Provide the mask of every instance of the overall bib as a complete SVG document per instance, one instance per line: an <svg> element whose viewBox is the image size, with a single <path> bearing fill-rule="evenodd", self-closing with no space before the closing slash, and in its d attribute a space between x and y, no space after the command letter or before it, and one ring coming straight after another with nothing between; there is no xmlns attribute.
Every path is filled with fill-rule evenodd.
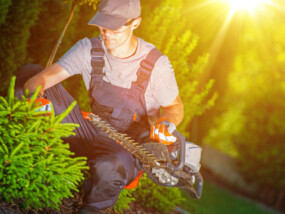
<svg viewBox="0 0 285 214"><path fill-rule="evenodd" d="M92 68L89 95L92 112L98 115L109 123L118 131L127 133L136 139L142 133L149 130L148 119L145 98L145 92L149 82L152 70L156 61L162 55L155 47L151 50L145 59L140 62L140 66L137 72L137 78L136 82L132 82L130 89L116 86L103 80L104 72L103 74L104 60L104 51L99 37L91 39L92 46L91 53L91 62Z"/></svg>

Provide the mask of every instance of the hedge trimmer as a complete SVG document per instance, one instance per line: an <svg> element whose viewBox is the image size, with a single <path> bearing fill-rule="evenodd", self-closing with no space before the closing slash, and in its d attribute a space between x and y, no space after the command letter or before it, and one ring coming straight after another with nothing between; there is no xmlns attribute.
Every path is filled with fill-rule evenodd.
<svg viewBox="0 0 285 214"><path fill-rule="evenodd" d="M182 134L176 131L172 134L177 137L177 141L170 146L158 143L151 143L149 139L148 142L140 144L138 143L126 134L120 133L109 124L93 113L89 113L89 117L91 122L103 131L112 139L123 146L126 149L136 158L136 165L139 170L146 172L148 177L157 184L168 187L177 187L185 190L193 198L199 199L201 196L203 184L203 178L199 172L200 166L201 148L193 143L187 142Z"/></svg>

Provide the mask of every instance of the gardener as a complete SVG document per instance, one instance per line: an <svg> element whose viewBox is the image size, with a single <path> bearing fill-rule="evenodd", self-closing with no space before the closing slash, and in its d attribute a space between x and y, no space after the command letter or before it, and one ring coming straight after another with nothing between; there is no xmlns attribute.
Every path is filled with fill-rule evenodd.
<svg viewBox="0 0 285 214"><path fill-rule="evenodd" d="M56 63L45 69L36 65L26 65L19 74L18 82L25 80L24 88L32 92L40 85L42 86L41 93L53 104L56 114L60 113L74 100L58 83L75 74L81 74L89 94L92 111L108 122L119 131L127 133L136 139L147 130L151 130L150 136L161 143L170 144L175 141L175 137L170 134L175 130L175 125L179 124L183 118L183 106L178 94L178 89L173 70L167 57L163 55L151 44L135 36L132 32L140 25L141 19L140 14L141 10L139 0L101 0L98 11L88 24L98 27L101 33L100 37L90 39L86 38L82 39L74 46ZM80 128L76 129L76 135L65 140L70 144L71 150L79 156L87 156L91 167L91 178L85 182L85 195L81 213L94 213L105 209L114 205L121 190L133 181L138 172L134 164L134 157L120 145L109 138L96 127L82 117L78 105L63 122L71 122L80 124ZM26 81L29 75L35 75ZM29 74L25 73L29 69Z"/></svg>

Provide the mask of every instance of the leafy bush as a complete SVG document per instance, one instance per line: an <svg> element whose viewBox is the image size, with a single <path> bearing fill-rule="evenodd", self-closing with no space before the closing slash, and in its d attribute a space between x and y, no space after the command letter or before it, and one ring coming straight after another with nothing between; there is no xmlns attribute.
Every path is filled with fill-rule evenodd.
<svg viewBox="0 0 285 214"><path fill-rule="evenodd" d="M133 195L138 202L147 207L152 207L159 211L160 212L170 212L174 210L176 206L180 204L185 200L182 195L179 189L177 188L160 186L156 184L151 180L145 176L144 177L140 179L140 182L138 187L133 193Z"/></svg>
<svg viewBox="0 0 285 214"><path fill-rule="evenodd" d="M133 196L132 194L135 189L123 189L120 194L118 198L118 200L116 204L113 209L115 211L121 213L123 213L123 210L128 210L130 209L129 204L130 202L131 204L131 202L136 200Z"/></svg>
<svg viewBox="0 0 285 214"><path fill-rule="evenodd" d="M72 110L76 103L74 102L66 111L55 117L53 110L50 116L43 116L43 112L36 112L38 107L33 103L38 96L39 88L34 94L28 103L27 96L20 100L14 96L15 76L11 81L7 98L0 97L0 198L10 202L16 202L27 208L31 207L36 209L44 207L49 207L59 209L59 205L63 198L72 196L71 190L77 191L78 182L83 179L82 169L87 169L85 158L72 158L73 153L68 150L69 144L63 144L62 137L67 137L75 133L72 132L77 125L75 124L61 124L62 119Z"/></svg>

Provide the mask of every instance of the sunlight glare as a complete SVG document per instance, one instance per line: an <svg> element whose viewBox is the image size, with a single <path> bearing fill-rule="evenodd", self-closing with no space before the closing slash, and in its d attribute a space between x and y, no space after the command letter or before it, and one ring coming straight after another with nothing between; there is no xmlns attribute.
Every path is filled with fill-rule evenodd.
<svg viewBox="0 0 285 214"><path fill-rule="evenodd" d="M226 0L230 5L232 14L238 10L246 10L251 13L252 13L254 9L260 6L265 3L269 3L270 0Z"/></svg>

